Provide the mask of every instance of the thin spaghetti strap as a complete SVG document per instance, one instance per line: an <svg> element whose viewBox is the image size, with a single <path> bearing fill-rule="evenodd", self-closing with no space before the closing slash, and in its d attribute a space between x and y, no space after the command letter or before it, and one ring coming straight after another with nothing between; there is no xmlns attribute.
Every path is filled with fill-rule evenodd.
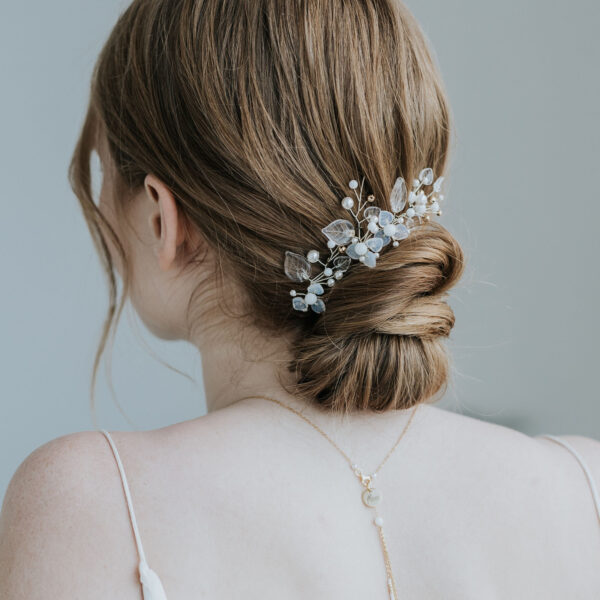
<svg viewBox="0 0 600 600"><path fill-rule="evenodd" d="M139 578L142 588L142 593L144 600L167 600L163 585L159 577L149 566L146 559L134 511L130 492L124 468L115 444L108 431L101 429L101 433L103 433L109 443L115 458L121 478L122 484L126 499L139 558L138 568Z"/></svg>
<svg viewBox="0 0 600 600"><path fill-rule="evenodd" d="M566 440L550 434L544 434L537 437L545 437L560 444L571 452L575 457L577 459L585 474L591 491L599 523L600 525L600 496L597 490L594 479L585 461L580 453Z"/></svg>
<svg viewBox="0 0 600 600"><path fill-rule="evenodd" d="M146 559L133 507L128 483L120 456L111 436L106 430L102 429L101 431L107 439L110 445L116 461L120 474L129 512L132 527L140 561L146 564Z"/></svg>

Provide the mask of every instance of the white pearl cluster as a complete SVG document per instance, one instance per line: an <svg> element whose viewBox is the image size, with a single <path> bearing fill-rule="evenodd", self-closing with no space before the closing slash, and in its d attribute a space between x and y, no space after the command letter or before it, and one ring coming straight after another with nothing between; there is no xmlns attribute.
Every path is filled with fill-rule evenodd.
<svg viewBox="0 0 600 600"><path fill-rule="evenodd" d="M375 267L382 248L390 243L396 248L402 239L406 238L414 227L430 219L430 215L441 215L439 203L444 197L440 193L443 176L434 181L433 169L426 168L421 170L419 178L413 180L412 190L408 193L404 179L400 176L396 179L389 200L391 211L373 205L374 196L370 194L364 202L361 193L356 191L360 183L353 179L348 184L349 188L355 191L356 199L346 195L341 201L341 206L351 214L354 223L346 219L337 219L321 230L328 239L327 246L330 252L329 257L323 262L317 249L310 249L305 256L286 250L284 270L287 276L295 282L310 282L303 297L295 290L291 290L293 309L305 312L310 308L317 313L322 313L326 308L321 296L324 292L323 283L332 288L341 278L355 260L371 268ZM312 277L312 265L318 263L324 267L316 276ZM428 194L421 188L433 185L433 190ZM361 224L367 220L366 231L361 231Z"/></svg>

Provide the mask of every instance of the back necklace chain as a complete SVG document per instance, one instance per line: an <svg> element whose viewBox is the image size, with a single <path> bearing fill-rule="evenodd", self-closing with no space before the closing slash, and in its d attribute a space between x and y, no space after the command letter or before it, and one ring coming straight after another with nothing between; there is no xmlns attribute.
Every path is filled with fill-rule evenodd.
<svg viewBox="0 0 600 600"><path fill-rule="evenodd" d="M395 443L375 470L370 474L365 474L361 468L349 458L345 452L318 426L310 420L301 412L277 399L261 395L255 395L243 399L259 398L273 402L295 413L327 439L344 457L359 480L364 489L362 493L362 501L365 506L374 510L375 515L373 522L377 528L381 543L387 577L387 584L389 596L389 600L399 600L394 579L388 550L383 530L383 518L379 515L377 508L382 498L381 492L373 486L377 474L396 448L410 425L419 405L415 406L407 422Z"/></svg>

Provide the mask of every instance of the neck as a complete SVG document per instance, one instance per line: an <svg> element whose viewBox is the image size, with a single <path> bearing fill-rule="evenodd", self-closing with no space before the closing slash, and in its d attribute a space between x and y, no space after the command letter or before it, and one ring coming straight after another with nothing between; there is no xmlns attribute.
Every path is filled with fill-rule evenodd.
<svg viewBox="0 0 600 600"><path fill-rule="evenodd" d="M291 374L287 375L287 366L292 359L291 341L282 336L265 336L263 332L254 329L232 326L216 328L220 332L216 335L195 335L191 341L200 351L207 412L211 413L235 404L244 398L265 395L298 406L299 401L287 392L283 384L292 382Z"/></svg>

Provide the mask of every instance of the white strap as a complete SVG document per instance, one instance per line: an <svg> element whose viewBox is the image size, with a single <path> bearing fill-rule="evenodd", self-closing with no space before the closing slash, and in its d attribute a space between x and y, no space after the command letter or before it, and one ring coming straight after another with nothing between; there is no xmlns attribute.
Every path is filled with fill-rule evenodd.
<svg viewBox="0 0 600 600"><path fill-rule="evenodd" d="M120 474L125 495L127 502L131 523L134 535L140 562L143 565L147 564L136 520L128 484L123 465L116 447L109 433L105 429L99 430L105 435L112 449Z"/></svg>
<svg viewBox="0 0 600 600"><path fill-rule="evenodd" d="M594 479L585 461L579 452L567 441L551 434L544 434L537 437L544 437L554 441L560 444L569 450L576 458L580 464L585 474L591 490L599 523L600 525L600 496L597 491Z"/></svg>

